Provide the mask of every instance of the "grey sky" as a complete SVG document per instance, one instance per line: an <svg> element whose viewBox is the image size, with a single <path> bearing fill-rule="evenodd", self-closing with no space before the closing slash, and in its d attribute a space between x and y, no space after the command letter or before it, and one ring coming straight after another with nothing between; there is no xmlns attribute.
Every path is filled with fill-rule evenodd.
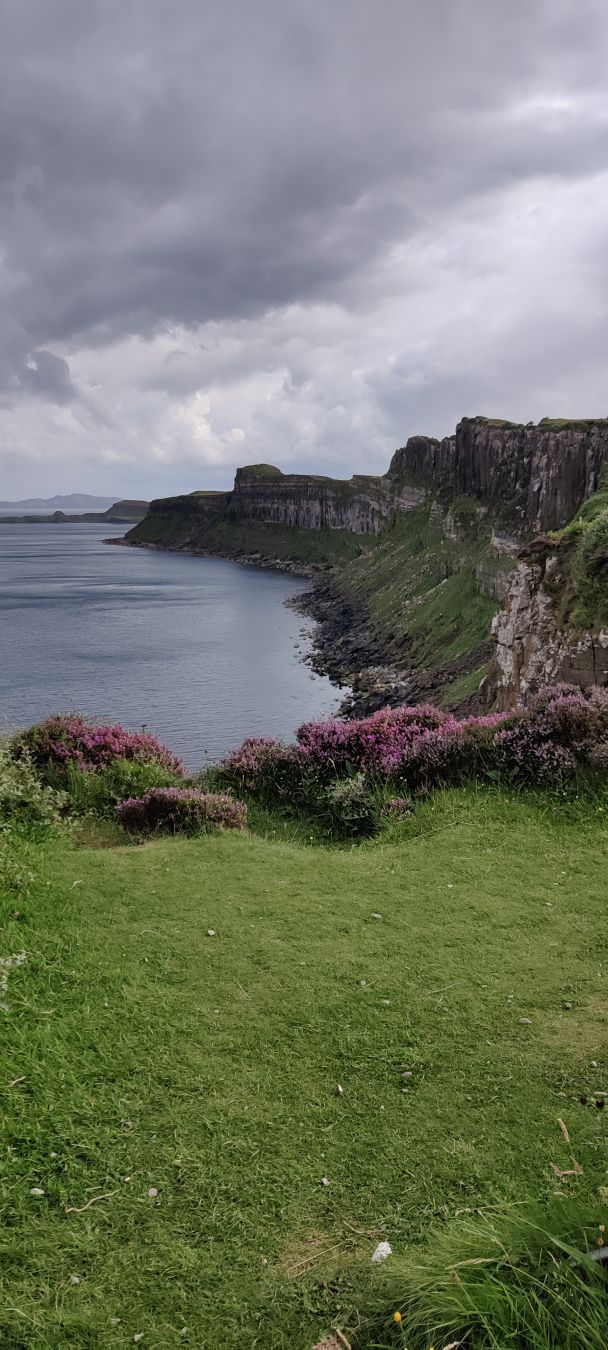
<svg viewBox="0 0 608 1350"><path fill-rule="evenodd" d="M148 495L230 483L235 465L265 458L287 467L344 473L384 470L392 449L414 431L446 433L461 415L480 411L527 420L548 414L607 414L606 363L608 331L608 8L600 0L276 0L5 0L0 8L0 497L80 489Z"/></svg>

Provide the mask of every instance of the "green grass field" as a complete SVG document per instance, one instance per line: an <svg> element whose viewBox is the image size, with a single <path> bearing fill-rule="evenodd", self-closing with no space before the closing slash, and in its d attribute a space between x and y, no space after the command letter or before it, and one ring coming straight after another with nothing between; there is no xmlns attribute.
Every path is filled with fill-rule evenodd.
<svg viewBox="0 0 608 1350"><path fill-rule="evenodd" d="M7 970L0 1056L2 1122L0 1346L8 1348L127 1347L142 1332L144 1349L188 1345L207 1350L308 1350L334 1325L356 1346L370 1345L369 1315L384 1275L370 1264L376 1243L386 1238L399 1256L427 1238L430 1228L478 1206L548 1200L558 1190L590 1204L608 1184L606 1113L594 1104L608 1084L608 996L606 992L608 838L598 804L564 807L474 790L437 795L402 826L400 839L346 849L322 848L283 838L227 835L117 847L87 847L66 837L31 846L11 871L3 906L3 956L26 952L25 963Z"/></svg>

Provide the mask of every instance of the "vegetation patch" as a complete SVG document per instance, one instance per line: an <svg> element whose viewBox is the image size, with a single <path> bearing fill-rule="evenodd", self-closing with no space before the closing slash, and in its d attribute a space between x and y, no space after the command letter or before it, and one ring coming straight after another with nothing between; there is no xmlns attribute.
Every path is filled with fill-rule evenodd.
<svg viewBox="0 0 608 1350"><path fill-rule="evenodd" d="M608 1198L608 1153L605 1130L605 912L608 695L560 688L510 717L456 719L433 707L391 709L357 722L304 723L294 747L249 740L217 768L194 780L147 788L116 811L129 833L113 831L108 810L112 788L166 770L163 746L151 761L96 759L109 728L68 739L28 736L45 749L37 765L23 735L0 755L0 996L3 1129L0 1344L25 1350L133 1344L304 1350L345 1340L356 1350L399 1345L442 1350L459 1338L473 1350L516 1344L528 1350L584 1345L600 1350L606 1288L588 1255ZM532 1201L544 1219L490 1232L478 1211L513 1214ZM83 815L83 780L104 786ZM48 782L58 771L55 743L79 753L59 760L61 792ZM563 1222L552 1216L556 1188L568 1206ZM224 789L239 785L252 810ZM473 1215L474 1233L464 1232L462 1214ZM129 733L110 729L121 750Z"/></svg>
<svg viewBox="0 0 608 1350"><path fill-rule="evenodd" d="M448 1294L432 1231L445 1232L444 1257L459 1260L453 1229L463 1211L535 1201L544 1214L557 1187L573 1198L578 1223L554 1233L578 1248L592 1242L600 1190L608 1184L605 1112L582 1104L608 1073L605 1045L583 1054L568 1041L570 1018L604 997L606 836L597 802L523 798L501 789L440 792L399 823L399 835L351 849L322 848L225 831L190 839L160 837L139 848L82 849L64 832L0 834L2 956L27 955L9 969L0 1060L4 1148L0 1191L3 1213L0 1342L8 1347L125 1346L138 1336L154 1350L175 1346L308 1350L337 1327L356 1350L392 1343L396 1309L417 1348L423 1323L414 1321L411 1268L422 1266L432 1326L443 1322ZM492 1328L491 1304L472 1266L458 1272ZM379 1268L370 1260L379 1243L389 1242L394 1255ZM569 1320L562 1340L536 1337L534 1348L568 1345ZM475 1239L474 1255L486 1256L486 1235ZM515 1265L522 1250L505 1243Z"/></svg>

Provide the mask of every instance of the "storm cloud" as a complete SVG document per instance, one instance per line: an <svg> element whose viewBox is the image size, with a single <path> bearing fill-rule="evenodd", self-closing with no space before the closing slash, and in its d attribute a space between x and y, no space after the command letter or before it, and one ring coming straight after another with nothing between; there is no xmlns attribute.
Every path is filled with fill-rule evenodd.
<svg viewBox="0 0 608 1350"><path fill-rule="evenodd" d="M0 13L0 496L77 489L151 494L228 483L236 464L261 459L323 472L382 471L392 447L414 431L447 432L460 415L482 411L515 417L606 414L608 166L608 12L600 0L381 0L221 0L86 0L5 0Z"/></svg>

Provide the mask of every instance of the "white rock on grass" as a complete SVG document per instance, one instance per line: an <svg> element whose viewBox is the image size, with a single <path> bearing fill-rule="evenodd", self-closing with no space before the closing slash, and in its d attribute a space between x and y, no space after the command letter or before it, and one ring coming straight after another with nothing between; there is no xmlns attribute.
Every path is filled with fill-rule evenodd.
<svg viewBox="0 0 608 1350"><path fill-rule="evenodd" d="M372 1255L371 1259L372 1263L380 1263L386 1260L392 1253L392 1249L390 1245L386 1240L378 1244Z"/></svg>

